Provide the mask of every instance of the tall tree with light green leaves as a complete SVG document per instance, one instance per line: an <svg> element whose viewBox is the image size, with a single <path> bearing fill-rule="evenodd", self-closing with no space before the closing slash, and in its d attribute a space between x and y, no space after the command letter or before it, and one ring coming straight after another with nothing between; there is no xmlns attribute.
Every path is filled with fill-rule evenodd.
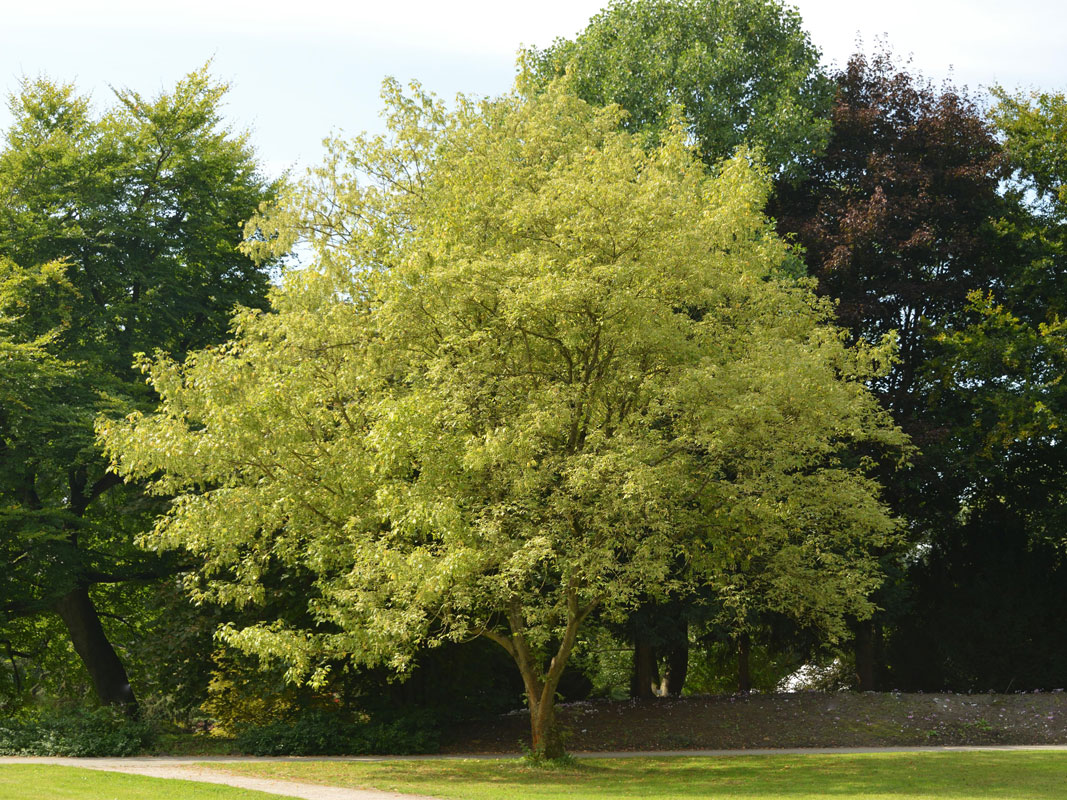
<svg viewBox="0 0 1067 800"><path fill-rule="evenodd" d="M282 659L294 680L323 681L340 659L405 669L417 644L486 637L510 654L525 681L534 750L553 757L564 752L554 716L556 688L585 622L595 613L620 620L640 598L714 582L755 558L766 562L765 603L826 622L871 610L867 596L880 579L872 551L896 533L865 464L842 458L857 441L899 451L904 441L863 385L891 355L889 346L849 348L808 285L781 277L787 249L760 213L769 184L741 155L710 175L675 123L653 150L620 128L618 108L595 109L557 82L533 97L515 94L446 111L432 98L386 85L391 137L331 142L326 163L256 227L279 234L257 246L264 252L307 235L317 258L313 267L288 273L271 296L272 312L241 314L233 342L176 360L157 356L142 365L163 401L158 411L101 426L101 436L118 472L176 500L146 542L160 550L183 548L201 560L202 581L190 588L241 606L263 601L259 575L282 567L316 576L307 608L319 625L310 631L275 621L222 632L227 641L269 660Z"/></svg>
<svg viewBox="0 0 1067 800"><path fill-rule="evenodd" d="M775 0L616 0L592 18L586 28L571 39L560 38L543 50L532 49L525 58L533 88L568 73L579 96L596 105L616 103L625 111L621 125L653 145L668 127L673 113L681 113L687 133L704 162L712 167L744 145L757 150L780 188L800 181L828 142L834 89L795 9ZM681 693L689 659L689 625L709 616L703 612L680 616L680 607L650 604L635 614L626 629L635 646L631 692L634 697L650 697L659 659L665 668L661 689L672 695ZM748 622L738 624L731 634L742 647ZM798 256L787 268L800 275L805 267ZM731 599L736 621L750 617Z"/></svg>
<svg viewBox="0 0 1067 800"><path fill-rule="evenodd" d="M268 282L266 270L238 251L244 222L275 194L275 187L261 175L247 139L224 128L219 111L226 89L200 70L180 81L173 91L150 100L130 91L117 91L115 106L99 116L73 86L27 79L9 101L13 117L0 150L0 348L5 353L0 411L0 535L7 560L0 592L0 633L13 651L29 652L21 640L27 618L58 614L100 700L136 711L136 701L124 661L113 645L99 605L101 586L119 587L167 574L171 567L133 547L133 537L150 524L157 501L148 504L140 491L109 471L94 440L94 419L101 413L122 416L135 408L152 408L156 397L133 368L134 353L161 349L178 356L224 338L235 305L263 306Z"/></svg>

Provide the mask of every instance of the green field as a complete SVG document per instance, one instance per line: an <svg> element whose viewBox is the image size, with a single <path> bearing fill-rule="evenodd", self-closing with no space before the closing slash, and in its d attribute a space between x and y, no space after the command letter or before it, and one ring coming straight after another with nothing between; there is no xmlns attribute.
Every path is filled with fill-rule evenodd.
<svg viewBox="0 0 1067 800"><path fill-rule="evenodd" d="M589 759L567 768L534 769L513 760L427 760L423 761L226 763L225 770L236 773L354 788L372 788L468 800L621 800L626 797L653 800L712 798L716 800L811 800L815 798L839 800L966 800L992 798L999 800L1061 800L1067 797L1067 752L963 752L959 753L896 753L892 754ZM191 781L168 780L50 765L0 765L0 800L208 800L264 800L275 795ZM216 762L205 766L222 769Z"/></svg>
<svg viewBox="0 0 1067 800"><path fill-rule="evenodd" d="M710 798L717 800L809 800L813 798L898 800L996 798L1000 800L1062 800L1067 797L1067 752L965 752L957 753L897 753L893 754L582 759L573 769L531 769L514 760L441 760L374 762L325 762L226 764L227 770L253 775L348 787L368 787L467 800L565 800L616 800L624 797L651 800Z"/></svg>
<svg viewBox="0 0 1067 800"><path fill-rule="evenodd" d="M161 800L264 800L278 799L277 795L205 783L180 780L170 780L63 766L11 764L0 766L0 800Z"/></svg>

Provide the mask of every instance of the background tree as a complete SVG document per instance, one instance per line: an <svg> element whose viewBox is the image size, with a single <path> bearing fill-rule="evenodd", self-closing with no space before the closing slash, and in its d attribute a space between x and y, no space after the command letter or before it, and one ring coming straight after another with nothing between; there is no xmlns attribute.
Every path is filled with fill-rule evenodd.
<svg viewBox="0 0 1067 800"><path fill-rule="evenodd" d="M584 622L593 611L620 620L639 598L716 580L753 555L773 551L782 567L766 585L768 605L790 608L832 588L839 609L862 613L879 572L869 553L892 537L895 526L863 464L840 460L856 441L899 448L903 441L863 385L888 355L882 348L846 348L825 304L778 272L788 253L760 213L768 189L740 156L711 176L686 147L679 127L649 152L619 127L615 109L594 109L556 84L534 97L465 103L451 116L422 94L408 99L387 85L394 141L362 139L340 146L274 219L295 231L311 229L320 259L316 268L290 274L272 297L273 313L244 312L232 344L190 355L184 364L161 358L145 365L163 401L159 412L104 426L103 436L119 470L177 498L152 538L160 548L185 548L201 558L211 596L245 605L263 599L260 574L282 564L317 576L307 607L319 624L314 630L270 623L224 632L229 641L266 658L285 660L294 678L325 680L331 656L404 668L414 643L486 637L514 659L527 691L534 748L552 757L563 752L554 723L555 692Z"/></svg>
<svg viewBox="0 0 1067 800"><path fill-rule="evenodd" d="M1010 176L992 244L1003 268L998 280L985 291L975 291L954 325L942 338L943 354L933 367L938 380L937 403L955 415L950 441L956 468L970 477L960 504L958 524L944 527L910 575L915 585L914 612L903 619L889 654L901 687L999 690L1062 687L1067 641L1048 632L1061 629L1065 621L1061 600L1067 584L1063 553L1064 496L1062 482L1065 454L1061 433L1067 408L1061 380L1067 365L1063 321L1065 290L1064 247L1067 102L1057 94L1012 95L1000 90L990 117L1000 130ZM933 656L929 665L916 656L923 651Z"/></svg>
<svg viewBox="0 0 1067 800"><path fill-rule="evenodd" d="M262 306L268 280L265 271L237 251L243 223L275 190L261 175L246 139L222 127L218 109L226 89L201 70L180 81L174 91L150 100L130 91L116 92L117 105L97 118L72 86L27 79L10 103L14 119L0 154L0 306L4 346L30 355L24 380L7 383L0 418L0 499L3 542L11 558L1 607L0 627L9 630L12 618L49 611L59 614L101 700L136 708L126 671L102 623L93 586L116 585L165 573L169 566L134 549L133 536L147 525L158 502L147 504L136 486L123 487L94 446L93 419L98 415L151 407L155 396L132 368L135 353L158 348L178 355L223 337L236 304Z"/></svg>
<svg viewBox="0 0 1067 800"><path fill-rule="evenodd" d="M543 51L531 50L529 65L536 80L543 84L569 71L577 95L595 105L617 104L628 113L620 122L626 130L643 134L654 142L667 132L674 106L680 107L686 127L702 158L710 165L731 156L742 143L757 150L774 175L792 181L804 174L807 164L824 147L829 127L827 119L833 94L832 84L819 67L819 54L804 30L798 12L774 0L617 0L591 19L588 27L573 40L559 39Z"/></svg>
<svg viewBox="0 0 1067 800"><path fill-rule="evenodd" d="M881 398L922 442L929 438L919 426L929 388L922 366L935 355L937 334L966 305L969 292L988 287L995 281L999 262L988 254L992 221L1002 208L997 192L1000 147L975 102L949 85L939 91L894 64L890 53L882 52L871 58L856 54L838 76L829 145L801 186L784 190L771 207L781 233L793 236L804 248L810 271L819 280L819 294L838 300L837 319L857 337L876 341L893 330L898 338L898 363L876 388Z"/></svg>
<svg viewBox="0 0 1067 800"><path fill-rule="evenodd" d="M894 330L898 343L898 358L891 371L873 384L876 393L921 450L910 470L885 478L890 502L910 523L912 541L929 544L957 527L961 500L972 485L971 460L953 431L972 425L971 413L944 393L940 362L945 354L944 336L966 323L962 316L971 293L1002 285L1005 270L993 234L993 221L1005 208L997 186L1003 175L999 143L974 100L947 84L938 90L894 63L888 51L870 57L855 55L838 75L831 136L826 152L812 165L808 179L799 186L784 188L771 204L780 231L803 245L811 274L818 278L820 295L837 299L837 318L857 339L875 340ZM876 688L875 650L881 634L878 619L858 626L856 654L860 688ZM880 602L887 606L896 601L887 593Z"/></svg>

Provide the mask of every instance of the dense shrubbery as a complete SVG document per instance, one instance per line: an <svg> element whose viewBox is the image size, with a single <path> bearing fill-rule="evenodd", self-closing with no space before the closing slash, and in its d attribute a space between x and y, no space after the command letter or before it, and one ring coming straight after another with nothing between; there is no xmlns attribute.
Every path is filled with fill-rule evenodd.
<svg viewBox="0 0 1067 800"><path fill-rule="evenodd" d="M0 721L0 755L97 757L106 756L128 756L144 751L154 741L154 731L147 722L129 720L113 709L99 708L91 710L44 711Z"/></svg>
<svg viewBox="0 0 1067 800"><path fill-rule="evenodd" d="M336 713L313 711L303 714L294 720L244 728L235 739L238 751L257 756L305 755L373 755L384 754L397 755L435 752L439 749L440 735L436 718L427 713L417 713L386 720L350 721Z"/></svg>

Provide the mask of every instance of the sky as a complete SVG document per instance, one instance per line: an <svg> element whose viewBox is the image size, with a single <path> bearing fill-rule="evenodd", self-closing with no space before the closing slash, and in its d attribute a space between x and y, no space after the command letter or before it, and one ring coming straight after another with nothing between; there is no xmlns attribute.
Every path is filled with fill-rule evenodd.
<svg viewBox="0 0 1067 800"><path fill-rule="evenodd" d="M350 0L346 3L317 0L185 0L164 4L147 0L40 0L6 7L0 25L0 87L6 95L17 89L20 78L44 74L56 80L73 81L102 109L111 103L111 87L127 87L152 96L170 88L181 76L211 60L213 75L231 84L225 116L235 129L249 129L259 156L271 174L316 163L326 134L381 130L379 88L384 76L418 80L437 95L495 95L511 88L517 51L521 45L544 47L557 37L574 37L607 0L541 0L536 3L505 0ZM893 0L793 0L811 38L829 64L843 64L861 41L868 53L883 35L897 54L911 57L914 69L937 82L949 77L958 85L1067 91L1067 50L1061 43L1067 25L1067 5L1061 0ZM7 127L10 116L0 107L0 127Z"/></svg>

